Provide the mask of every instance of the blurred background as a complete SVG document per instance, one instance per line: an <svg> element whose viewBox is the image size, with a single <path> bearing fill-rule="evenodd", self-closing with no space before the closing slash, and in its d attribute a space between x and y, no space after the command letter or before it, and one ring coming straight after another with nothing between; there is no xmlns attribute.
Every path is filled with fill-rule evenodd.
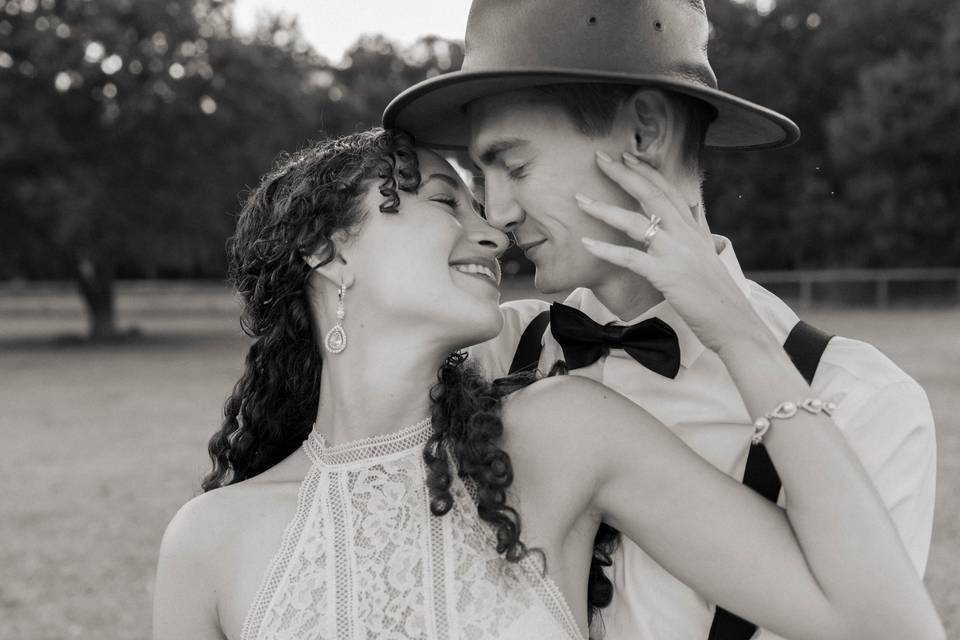
<svg viewBox="0 0 960 640"><path fill-rule="evenodd" d="M225 282L225 247L244 193L284 150L295 150L309 141L374 126L391 97L421 79L454 70L461 65L468 0L257 2L253 0L0 0L0 639L148 638L154 564L162 530L178 507L196 493L206 467L205 442L220 420L220 404L240 373L246 342L239 330L236 304ZM805 318L829 331L871 341L920 381L929 394L937 420L940 456L937 518L927 582L952 638L960 633L960 264L960 6L956 0L707 0L712 29L710 56L722 88L791 115L803 130L801 142L780 152L714 153L707 159L706 208L714 231L731 237L747 274L786 298ZM533 296L530 265L513 251L505 257L504 299Z"/></svg>

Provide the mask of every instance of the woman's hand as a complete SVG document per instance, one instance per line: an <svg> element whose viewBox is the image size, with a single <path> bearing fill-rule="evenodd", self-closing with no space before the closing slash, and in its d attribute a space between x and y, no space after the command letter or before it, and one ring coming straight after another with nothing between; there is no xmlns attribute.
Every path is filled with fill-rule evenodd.
<svg viewBox="0 0 960 640"><path fill-rule="evenodd" d="M588 251L602 259L637 273L657 288L684 319L705 346L721 354L739 339L753 339L769 333L717 255L712 238L696 225L682 196L658 170L628 154L624 154L624 162L617 162L598 152L597 161L600 169L638 202L641 211L630 211L577 194L576 200L583 211L626 233L631 238L642 244L655 216L660 220L656 233L645 248L622 246L586 238L582 240Z"/></svg>

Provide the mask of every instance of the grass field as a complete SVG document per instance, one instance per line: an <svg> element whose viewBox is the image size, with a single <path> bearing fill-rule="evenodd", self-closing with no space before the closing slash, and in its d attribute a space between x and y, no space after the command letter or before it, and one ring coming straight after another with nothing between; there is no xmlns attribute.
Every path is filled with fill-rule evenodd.
<svg viewBox="0 0 960 640"><path fill-rule="evenodd" d="M151 593L157 549L163 529L176 509L194 494L207 465L204 443L219 421L221 403L239 373L246 342L238 330L229 296L209 291L184 291L177 302L133 296L121 300L122 323L137 323L147 335L142 340L96 348L51 337L84 329L78 302L67 295L0 300L0 640L58 640L70 638L147 640L150 636ZM937 419L940 462L936 525L926 581L952 638L960 634L960 310L920 311L826 311L806 313L806 319L833 332L873 342L922 383L928 393Z"/></svg>

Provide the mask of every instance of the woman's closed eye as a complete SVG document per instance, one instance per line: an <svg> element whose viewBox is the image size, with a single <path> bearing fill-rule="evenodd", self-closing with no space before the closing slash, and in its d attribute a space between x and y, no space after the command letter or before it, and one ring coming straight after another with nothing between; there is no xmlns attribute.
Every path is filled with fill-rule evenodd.
<svg viewBox="0 0 960 640"><path fill-rule="evenodd" d="M440 194L440 195L432 196L430 199L431 201L440 203L450 207L454 212L459 211L460 203L459 199L453 196Z"/></svg>

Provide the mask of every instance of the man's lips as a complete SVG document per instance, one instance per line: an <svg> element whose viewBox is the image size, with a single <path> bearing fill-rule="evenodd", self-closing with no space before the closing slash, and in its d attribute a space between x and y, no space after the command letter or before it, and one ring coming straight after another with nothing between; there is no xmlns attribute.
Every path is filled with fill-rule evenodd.
<svg viewBox="0 0 960 640"><path fill-rule="evenodd" d="M522 251L525 255L529 255L530 251L535 248L546 242L546 238L534 241L517 245Z"/></svg>

